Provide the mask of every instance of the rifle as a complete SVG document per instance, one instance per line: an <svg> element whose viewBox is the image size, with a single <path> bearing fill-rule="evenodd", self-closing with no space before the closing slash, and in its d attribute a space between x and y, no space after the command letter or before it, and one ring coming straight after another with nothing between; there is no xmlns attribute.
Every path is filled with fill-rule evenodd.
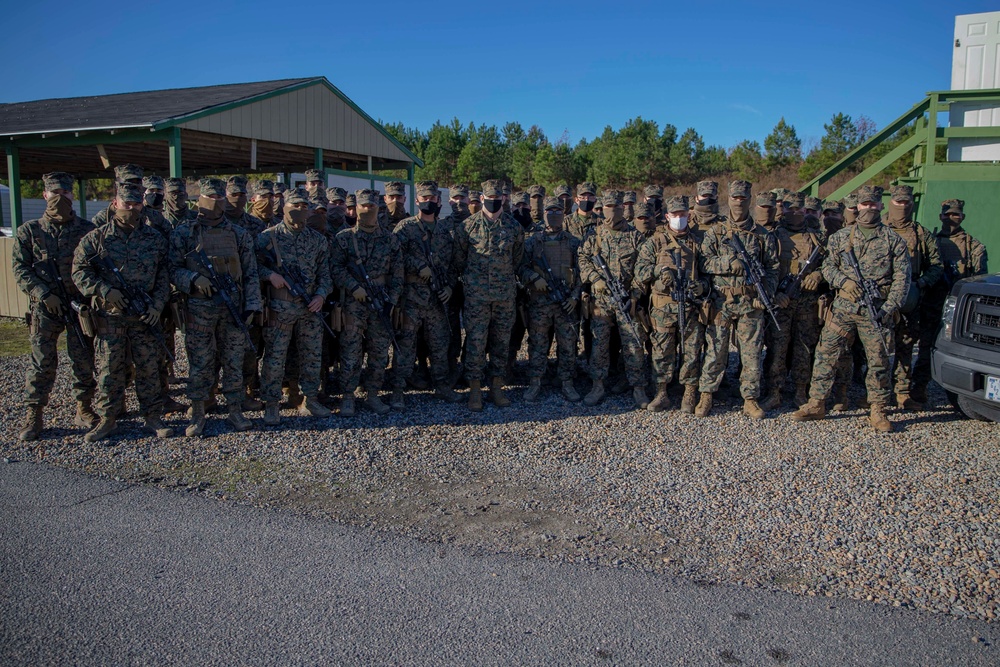
<svg viewBox="0 0 1000 667"><path fill-rule="evenodd" d="M240 311L233 299L234 294L239 299L239 289L230 275L218 273L202 247L198 246L187 255L192 258L197 266L205 272L204 276L209 279L213 290L212 301L218 305L225 305L233 320L243 333L247 344L255 356L257 351Z"/></svg>
<svg viewBox="0 0 1000 667"><path fill-rule="evenodd" d="M682 267L681 257L679 249L675 248L672 251L673 260L676 267L676 271L674 277L674 288L671 293L672 297L678 305L678 314L679 336L683 345L683 340L686 328L686 312L690 279Z"/></svg>
<svg viewBox="0 0 1000 667"><path fill-rule="evenodd" d="M285 280L289 293L307 307L311 299L306 292L305 287L307 280L301 268L297 265L282 264L280 267L275 254L272 249L266 252L267 267L278 274ZM330 335L336 337L336 335L321 312L313 313Z"/></svg>
<svg viewBox="0 0 1000 667"><path fill-rule="evenodd" d="M392 306L387 293L383 286L374 283L359 257L355 261L355 266L353 270L350 263L346 267L348 271L361 285L367 293L365 302L370 310L377 315L390 338L392 346L396 354L400 353L391 318L391 312Z"/></svg>
<svg viewBox="0 0 1000 667"><path fill-rule="evenodd" d="M799 294L801 283L804 278L818 258L822 251L821 246L817 245L795 275L788 274L779 282L778 289L786 294L791 298L796 298Z"/></svg>
<svg viewBox="0 0 1000 667"><path fill-rule="evenodd" d="M765 271L757 258L750 255L742 241L737 233L732 233L725 241L736 253L739 261L743 264L746 282L755 287L759 299L774 322L777 331L781 331L776 315L776 309L771 299L767 294L763 283L765 276Z"/></svg>
<svg viewBox="0 0 1000 667"><path fill-rule="evenodd" d="M36 272L41 270L45 279L53 286L53 290L60 301L62 305L63 312L61 317L67 331L72 330L83 348L88 347L82 328L77 317L73 315L74 310L78 312L79 303L71 300L61 277L57 263L51 257L44 260L37 261L32 265Z"/></svg>
<svg viewBox="0 0 1000 667"><path fill-rule="evenodd" d="M101 250L89 258L89 262L111 276L118 290L122 293L125 306L126 315L137 317L143 317L153 306L153 299L143 290L134 288L125 278L106 251ZM147 324L147 327L165 353L172 364L176 361L172 352L167 344L164 333L160 324Z"/></svg>
<svg viewBox="0 0 1000 667"><path fill-rule="evenodd" d="M566 302L570 297L566 284L563 280L555 276L551 269L543 250L538 257L539 264L546 273L548 277L548 289L551 301L560 305Z"/></svg>
<svg viewBox="0 0 1000 667"><path fill-rule="evenodd" d="M876 299L882 299L881 294L874 280L864 278L853 247L844 253L845 260L853 272L855 281L862 288L862 302L868 312L870 322L878 334L884 351L887 357L891 357L885 330L879 320L878 314L879 310L875 305Z"/></svg>
<svg viewBox="0 0 1000 667"><path fill-rule="evenodd" d="M611 294L611 299L620 319L628 325L636 341L641 345L643 342L639 334L634 321L629 312L630 298L625 289L618 280L614 278L608 265L602 256L598 253L593 255L593 261L601 272Z"/></svg>

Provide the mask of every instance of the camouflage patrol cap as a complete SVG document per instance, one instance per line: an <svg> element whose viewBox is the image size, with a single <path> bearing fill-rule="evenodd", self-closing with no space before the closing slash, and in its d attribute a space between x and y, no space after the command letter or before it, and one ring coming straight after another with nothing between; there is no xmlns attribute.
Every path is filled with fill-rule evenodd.
<svg viewBox="0 0 1000 667"><path fill-rule="evenodd" d="M485 196L494 197L500 197L503 193L503 186L502 182L496 179L490 179L481 184L482 189L481 194Z"/></svg>
<svg viewBox="0 0 1000 667"><path fill-rule="evenodd" d="M665 205L665 209L667 213L684 212L689 210L689 206L688 197L683 195L675 195L667 198Z"/></svg>
<svg viewBox="0 0 1000 667"><path fill-rule="evenodd" d="M213 178L204 178L199 181L200 194L208 196L217 196L224 197L226 194L226 185L221 179Z"/></svg>
<svg viewBox="0 0 1000 667"><path fill-rule="evenodd" d="M357 205L367 205L378 206L380 201L380 194L377 190L369 189L358 189L355 194Z"/></svg>
<svg viewBox="0 0 1000 667"><path fill-rule="evenodd" d="M531 185L527 191L530 197L545 197L546 193L544 186L538 185ZM484 191L485 193L485 186Z"/></svg>
<svg viewBox="0 0 1000 667"><path fill-rule="evenodd" d="M117 184L116 191L116 198L122 202L128 202L143 203L144 191L139 185L133 183L126 182Z"/></svg>
<svg viewBox="0 0 1000 667"><path fill-rule="evenodd" d="M856 209L858 204L858 198L857 193L850 193L841 200L844 207L851 209Z"/></svg>
<svg viewBox="0 0 1000 667"><path fill-rule="evenodd" d="M572 197L573 195L571 190L568 185L560 185L555 188L553 193L557 198L565 196L568 197Z"/></svg>
<svg viewBox="0 0 1000 667"><path fill-rule="evenodd" d="M346 197L345 201L345 205L350 208L351 207L356 207L357 203L356 195L350 192Z"/></svg>
<svg viewBox="0 0 1000 667"><path fill-rule="evenodd" d="M866 185L859 188L856 194L858 204L865 203L877 203L881 202L882 196L881 188Z"/></svg>
<svg viewBox="0 0 1000 667"><path fill-rule="evenodd" d="M597 195L597 186L592 182L582 182L577 185L576 192L578 196L587 195Z"/></svg>
<svg viewBox="0 0 1000 667"><path fill-rule="evenodd" d="M469 197L469 189L467 185L463 184L457 184L449 187L450 198L465 197Z"/></svg>
<svg viewBox="0 0 1000 667"><path fill-rule="evenodd" d="M655 217L655 212L651 204L650 204L644 202L636 204L635 209L635 219L645 218L649 219Z"/></svg>
<svg viewBox="0 0 1000 667"><path fill-rule="evenodd" d="M287 184L283 182L275 182L273 186L273 194L283 196L285 192L289 189Z"/></svg>
<svg viewBox="0 0 1000 667"><path fill-rule="evenodd" d="M59 189L68 191L72 191L74 183L74 177L65 172L51 172L43 175L43 185L45 191L50 192Z"/></svg>
<svg viewBox="0 0 1000 667"><path fill-rule="evenodd" d="M775 188L771 191L775 194L777 201L784 201L787 196L792 193L792 190L782 187Z"/></svg>
<svg viewBox="0 0 1000 667"><path fill-rule="evenodd" d="M840 213L844 210L844 205L842 202L835 200L828 200L823 202L821 211L835 211Z"/></svg>
<svg viewBox="0 0 1000 667"><path fill-rule="evenodd" d="M142 187L147 190L152 189L164 190L164 180L161 176L153 175L149 176L145 176L142 181Z"/></svg>
<svg viewBox="0 0 1000 667"><path fill-rule="evenodd" d="M759 207L769 207L774 208L776 205L776 194L772 191L764 191L766 192L761 192L756 195L755 205Z"/></svg>
<svg viewBox="0 0 1000 667"><path fill-rule="evenodd" d="M142 179L144 174L143 168L137 164L127 163L129 164L119 165L115 167L115 178L117 182L124 182L128 180Z"/></svg>
<svg viewBox="0 0 1000 667"><path fill-rule="evenodd" d="M906 185L897 185L890 188L891 199L895 201L913 201L913 190L912 186Z"/></svg>
<svg viewBox="0 0 1000 667"><path fill-rule="evenodd" d="M268 179L255 179L249 182L249 194L252 196L256 196L273 195L274 183Z"/></svg>
<svg viewBox="0 0 1000 667"><path fill-rule="evenodd" d="M406 184L401 182L390 182L385 184L385 196L405 196L406 192Z"/></svg>
<svg viewBox="0 0 1000 667"><path fill-rule="evenodd" d="M812 196L806 196L804 202L804 208L810 210L818 211L822 210L822 201L820 198Z"/></svg>
<svg viewBox="0 0 1000 667"><path fill-rule="evenodd" d="M803 193L791 191L784 197L783 201L788 203L791 208L800 209L804 207L805 197Z"/></svg>
<svg viewBox="0 0 1000 667"><path fill-rule="evenodd" d="M187 192L187 187L186 180L182 178L168 178L165 182L165 192Z"/></svg>
<svg viewBox="0 0 1000 667"><path fill-rule="evenodd" d="M644 189L644 195L647 199L651 197L663 198L663 187L656 185L647 185Z"/></svg>
<svg viewBox="0 0 1000 667"><path fill-rule="evenodd" d="M518 206L519 205L524 204L526 205L530 203L530 198L527 192L523 191L517 193L512 196L512 205Z"/></svg>
<svg viewBox="0 0 1000 667"><path fill-rule="evenodd" d="M228 178L226 182L226 194L247 194L247 178L237 175Z"/></svg>
<svg viewBox="0 0 1000 667"><path fill-rule="evenodd" d="M311 210L319 209L328 210L329 206L329 202L326 196L321 192L317 192L308 196L308 203Z"/></svg>
<svg viewBox="0 0 1000 667"><path fill-rule="evenodd" d="M440 191L437 182L432 180L428 180L424 181L421 181L416 184L416 196L430 196L435 197L440 195Z"/></svg>
<svg viewBox="0 0 1000 667"><path fill-rule="evenodd" d="M502 194L505 196L509 196L511 193L511 187L505 182L502 187Z"/></svg>
<svg viewBox="0 0 1000 667"><path fill-rule="evenodd" d="M625 191L623 194L623 203L631 203L635 204L637 201L637 193L634 191Z"/></svg>
<svg viewBox="0 0 1000 667"><path fill-rule="evenodd" d="M292 189L287 189L284 198L284 202L287 207L294 204L309 204L310 202L308 193L303 188L290 188Z"/></svg>
<svg viewBox="0 0 1000 667"><path fill-rule="evenodd" d="M623 196L621 191L613 190L605 190L602 196L602 202L604 206L613 207L622 206L623 202Z"/></svg>
<svg viewBox="0 0 1000 667"><path fill-rule="evenodd" d="M718 199L718 183L714 181L709 181L701 181L697 183L697 194L699 198L706 197L710 197L714 199Z"/></svg>
<svg viewBox="0 0 1000 667"><path fill-rule="evenodd" d="M482 197L483 193L481 191L469 190L469 196L470 200L482 201Z"/></svg>
<svg viewBox="0 0 1000 667"><path fill-rule="evenodd" d="M750 182L743 180L737 180L731 182L729 186L729 195L731 198L740 197L750 198L752 185Z"/></svg>
<svg viewBox="0 0 1000 667"><path fill-rule="evenodd" d="M326 183L326 176L325 171L314 169L305 170L304 175L306 182L320 181L325 187Z"/></svg>
<svg viewBox="0 0 1000 667"><path fill-rule="evenodd" d="M949 199L942 202L942 214L957 213L964 214L964 209L965 201L958 199Z"/></svg>
<svg viewBox="0 0 1000 667"><path fill-rule="evenodd" d="M563 205L559 198L555 196L548 196L544 198L544 204L543 206L545 210L553 209L557 209L561 211L563 209Z"/></svg>
<svg viewBox="0 0 1000 667"><path fill-rule="evenodd" d="M604 205L601 197L597 197L595 202L594 205L593 210L596 211L603 208Z"/></svg>
<svg viewBox="0 0 1000 667"><path fill-rule="evenodd" d="M331 203L338 200L344 202L346 201L347 191L343 188L337 187L328 189L327 194L328 198Z"/></svg>

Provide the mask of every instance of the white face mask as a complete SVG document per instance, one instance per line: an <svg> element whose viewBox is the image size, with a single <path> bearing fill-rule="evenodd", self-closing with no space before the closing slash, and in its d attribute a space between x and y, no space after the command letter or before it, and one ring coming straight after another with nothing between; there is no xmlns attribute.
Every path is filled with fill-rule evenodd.
<svg viewBox="0 0 1000 667"><path fill-rule="evenodd" d="M680 217L668 217L669 225L670 229L677 232L683 231L687 228L688 220L688 216L684 216Z"/></svg>

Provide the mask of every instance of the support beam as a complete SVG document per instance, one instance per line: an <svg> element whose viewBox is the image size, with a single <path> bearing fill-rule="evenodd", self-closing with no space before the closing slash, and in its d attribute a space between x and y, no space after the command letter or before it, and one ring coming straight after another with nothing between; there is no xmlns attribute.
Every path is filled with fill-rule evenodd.
<svg viewBox="0 0 1000 667"><path fill-rule="evenodd" d="M169 172L171 178L181 178L183 173L181 143L181 135L179 127L173 127L168 141L169 159Z"/></svg>
<svg viewBox="0 0 1000 667"><path fill-rule="evenodd" d="M920 145L925 139L919 134L914 134L856 176L829 195L827 199L840 199L886 169L899 159Z"/></svg>
<svg viewBox="0 0 1000 667"><path fill-rule="evenodd" d="M12 233L16 233L18 227L22 222L22 209L20 193L21 184L20 175L20 169L19 150L17 145L11 144L6 147L7 161L7 168L10 196L10 213Z"/></svg>
<svg viewBox="0 0 1000 667"><path fill-rule="evenodd" d="M412 163L407 167L407 181L409 184L410 198L409 196L410 206L410 214L415 216L415 192L414 173L415 169Z"/></svg>
<svg viewBox="0 0 1000 667"><path fill-rule="evenodd" d="M323 170L323 148L315 148L314 161L314 168L318 170Z"/></svg>
<svg viewBox="0 0 1000 667"><path fill-rule="evenodd" d="M371 154L367 158L367 173L371 176L373 172L372 166L373 162ZM374 189L375 185L374 178L370 178L370 189Z"/></svg>
<svg viewBox="0 0 1000 667"><path fill-rule="evenodd" d="M87 180L82 178L77 181L78 187L78 195L77 199L79 203L79 208L78 215L85 220L89 219L87 213L86 206L87 184Z"/></svg>

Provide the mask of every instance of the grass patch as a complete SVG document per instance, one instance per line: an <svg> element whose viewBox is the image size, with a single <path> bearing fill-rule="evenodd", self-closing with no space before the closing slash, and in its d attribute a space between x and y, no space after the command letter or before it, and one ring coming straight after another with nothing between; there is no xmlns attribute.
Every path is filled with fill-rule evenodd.
<svg viewBox="0 0 1000 667"><path fill-rule="evenodd" d="M28 329L23 320L11 318L2 318L0 321L0 356L5 357L24 355L30 353L29 334Z"/></svg>

